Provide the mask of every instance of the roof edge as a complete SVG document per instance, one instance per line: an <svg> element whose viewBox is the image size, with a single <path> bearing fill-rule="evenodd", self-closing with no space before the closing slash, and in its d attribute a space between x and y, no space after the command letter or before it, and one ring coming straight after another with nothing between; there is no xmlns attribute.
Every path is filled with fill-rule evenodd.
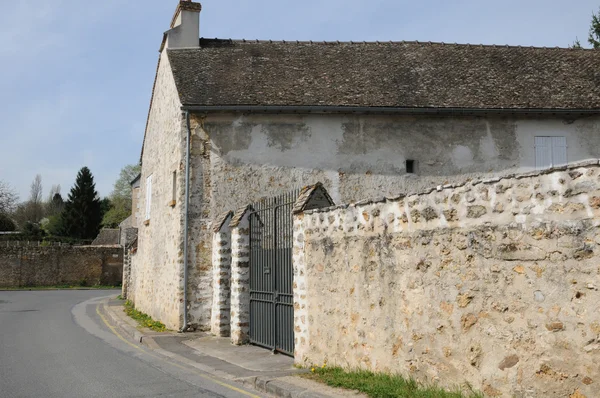
<svg viewBox="0 0 600 398"><path fill-rule="evenodd" d="M197 112L269 113L354 113L377 114L408 114L412 115L419 114L464 114L468 115L475 114L494 114L498 113L507 114L569 114L592 115L600 115L600 108L585 109L571 108L455 108L433 107L380 107L358 106L273 106L247 105L184 105L180 108L184 111Z"/></svg>
<svg viewBox="0 0 600 398"><path fill-rule="evenodd" d="M543 46L499 44L467 43L432 41L406 40L384 40L366 41L314 40L285 40L251 39L215 38L200 37L200 45L205 44L221 43L238 44L300 44L305 45L310 44L321 45L325 44L329 45L342 44L362 45L387 44L413 44L420 45L443 46L477 47L482 48L502 48L525 49L548 50L588 51L597 51L593 48L580 48L553 46Z"/></svg>

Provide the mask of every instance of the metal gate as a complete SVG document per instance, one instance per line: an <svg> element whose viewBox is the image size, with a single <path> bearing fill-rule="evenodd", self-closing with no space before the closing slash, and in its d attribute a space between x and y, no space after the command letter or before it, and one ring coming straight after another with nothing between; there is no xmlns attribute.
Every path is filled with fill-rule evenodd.
<svg viewBox="0 0 600 398"><path fill-rule="evenodd" d="M294 355L293 269L292 258L293 226L292 209L295 201L298 197L300 191L294 191L283 195L264 200L253 205L253 209L249 216L250 226L250 342L288 355Z"/></svg>

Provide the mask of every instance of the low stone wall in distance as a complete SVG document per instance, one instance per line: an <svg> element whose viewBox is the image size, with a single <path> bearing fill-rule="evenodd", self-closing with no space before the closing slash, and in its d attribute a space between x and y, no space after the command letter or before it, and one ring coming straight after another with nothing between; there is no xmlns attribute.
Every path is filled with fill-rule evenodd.
<svg viewBox="0 0 600 398"><path fill-rule="evenodd" d="M9 242L0 242L0 288L5 287L52 286L67 284L81 286L107 285L113 286L121 284L123 268L123 249L118 246L54 246L46 247L26 245L21 245Z"/></svg>
<svg viewBox="0 0 600 398"><path fill-rule="evenodd" d="M469 384L489 396L595 397L600 383L600 169L596 161L560 169L456 186L443 186L430 192L307 212L296 216L294 234L296 361L303 364L335 364L345 367L400 373L425 381L433 381L449 386Z"/></svg>

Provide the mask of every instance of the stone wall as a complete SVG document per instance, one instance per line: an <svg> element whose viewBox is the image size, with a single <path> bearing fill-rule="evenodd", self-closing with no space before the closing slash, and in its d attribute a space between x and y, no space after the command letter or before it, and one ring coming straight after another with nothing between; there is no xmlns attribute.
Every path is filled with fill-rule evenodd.
<svg viewBox="0 0 600 398"><path fill-rule="evenodd" d="M321 211L309 211L296 217L294 235L296 362L304 364L334 364L386 372L400 372L424 381L434 381L446 385L469 383L489 396L507 396L594 397L600 380L600 313L598 309L600 281L600 169L595 161L551 171L445 186L424 193L362 202Z"/></svg>
<svg viewBox="0 0 600 398"><path fill-rule="evenodd" d="M230 313L231 291L231 273L232 255L231 228L229 224L233 213L227 212L217 219L213 229L213 252L212 256L213 274L213 295L211 325L211 333L218 336L225 337L230 336Z"/></svg>
<svg viewBox="0 0 600 398"><path fill-rule="evenodd" d="M119 285L122 280L123 261L122 248L113 246L53 246L47 247L9 244L5 242L0 245L0 287L52 286L65 284L86 286L101 285Z"/></svg>
<svg viewBox="0 0 600 398"><path fill-rule="evenodd" d="M488 117L458 116L454 117L370 115L275 115L191 114L191 127L193 131L190 208L190 255L188 307L190 323L202 330L210 330L213 293L211 284L213 275L211 260L213 252L211 222L220 214L272 196L321 181L336 203L346 203L368 197L416 191L438 185L535 168L534 136L566 136L568 146L567 160L573 161L600 157L600 119L596 117L573 119L524 117ZM407 173L405 161L411 159L415 161L415 173Z"/></svg>
<svg viewBox="0 0 600 398"><path fill-rule="evenodd" d="M134 208L138 230L138 240L137 253L131 256L131 272L127 295L135 304L136 308L163 322L169 329L178 330L182 328L183 317L183 239L185 176L185 155L186 142L185 123L168 58L164 50L160 57L144 141L142 160L142 169L139 191L134 190L133 195L138 197L138 211ZM147 179L152 176L152 194L150 206L150 219L146 218L147 192ZM173 173L175 173L175 190L173 186Z"/></svg>

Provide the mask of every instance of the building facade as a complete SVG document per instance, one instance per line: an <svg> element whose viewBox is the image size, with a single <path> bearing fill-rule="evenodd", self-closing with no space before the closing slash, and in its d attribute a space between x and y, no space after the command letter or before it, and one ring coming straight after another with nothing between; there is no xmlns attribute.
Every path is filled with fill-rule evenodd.
<svg viewBox="0 0 600 398"><path fill-rule="evenodd" d="M589 50L531 48L407 42L385 43L325 43L198 39L200 4L181 0L162 42L142 150L137 251L131 258L128 294L138 308L172 328L210 329L213 282L213 246L212 223L220 214L286 191L321 182L335 203L346 203L380 196L404 194L446 184L533 170L600 157L600 91L598 87L600 52Z"/></svg>

